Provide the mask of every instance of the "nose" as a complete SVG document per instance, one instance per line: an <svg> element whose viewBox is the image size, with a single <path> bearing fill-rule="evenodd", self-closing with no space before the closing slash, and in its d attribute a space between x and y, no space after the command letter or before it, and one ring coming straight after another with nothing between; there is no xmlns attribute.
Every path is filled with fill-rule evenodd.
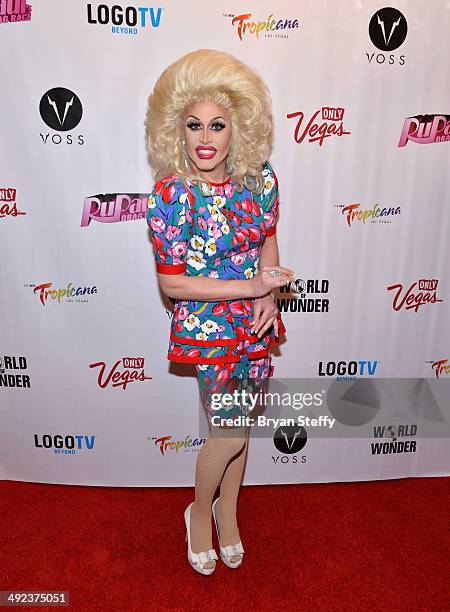
<svg viewBox="0 0 450 612"><path fill-rule="evenodd" d="M203 130L202 135L201 141L203 144L207 144L209 142L208 127L209 126L205 125Z"/></svg>

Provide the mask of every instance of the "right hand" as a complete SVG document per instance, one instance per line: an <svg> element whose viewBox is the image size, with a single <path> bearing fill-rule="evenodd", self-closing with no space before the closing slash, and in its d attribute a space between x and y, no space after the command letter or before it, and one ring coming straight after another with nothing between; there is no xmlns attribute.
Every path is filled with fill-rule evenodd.
<svg viewBox="0 0 450 612"><path fill-rule="evenodd" d="M256 298L265 295L273 289L285 285L290 281L295 281L295 275L292 270L281 266L275 266L265 265L260 268L255 276L249 280L252 290L252 296ZM272 276L269 274L272 269L278 269L282 274L278 276Z"/></svg>

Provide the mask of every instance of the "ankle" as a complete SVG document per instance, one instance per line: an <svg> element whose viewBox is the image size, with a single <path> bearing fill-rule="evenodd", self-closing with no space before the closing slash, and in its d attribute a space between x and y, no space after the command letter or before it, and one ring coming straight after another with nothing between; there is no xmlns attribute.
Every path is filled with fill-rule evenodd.
<svg viewBox="0 0 450 612"><path fill-rule="evenodd" d="M196 516L201 519L206 519L211 518L211 507L194 501L191 508L191 512L193 511Z"/></svg>

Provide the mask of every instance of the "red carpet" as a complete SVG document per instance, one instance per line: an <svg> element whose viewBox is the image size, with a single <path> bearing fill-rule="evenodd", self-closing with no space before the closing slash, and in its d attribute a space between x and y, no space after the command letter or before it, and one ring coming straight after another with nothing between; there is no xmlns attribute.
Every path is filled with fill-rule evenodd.
<svg viewBox="0 0 450 612"><path fill-rule="evenodd" d="M209 577L196 574L187 563L184 536L183 510L192 499L193 489L111 488L0 482L1 543L0 548L0 590L69 590L72 610L87 612L97 610L123 611L164 610L238 610L266 608L270 610L396 610L435 610L441 612L449 609L449 478L419 478L359 483L318 484L276 486L246 486L241 489L239 515L241 536L246 552L243 565L237 570L228 569L220 560L215 574ZM39 607L40 610L68 608Z"/></svg>

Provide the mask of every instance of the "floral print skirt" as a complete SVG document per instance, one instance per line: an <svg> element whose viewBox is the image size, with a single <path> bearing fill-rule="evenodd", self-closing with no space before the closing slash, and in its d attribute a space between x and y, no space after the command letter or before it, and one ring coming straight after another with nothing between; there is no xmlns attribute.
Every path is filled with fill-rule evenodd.
<svg viewBox="0 0 450 612"><path fill-rule="evenodd" d="M202 403L207 415L209 424L228 429L242 426L239 422L239 417L253 416L258 412L259 402L252 406L249 401L250 392L254 398L259 398L264 390L272 372L271 355L257 359L249 359L247 355L243 355L239 362L235 362L220 364L195 364L196 373L199 385L199 390ZM224 419L233 419L236 424L225 424ZM212 417L220 417L215 419L212 424Z"/></svg>

